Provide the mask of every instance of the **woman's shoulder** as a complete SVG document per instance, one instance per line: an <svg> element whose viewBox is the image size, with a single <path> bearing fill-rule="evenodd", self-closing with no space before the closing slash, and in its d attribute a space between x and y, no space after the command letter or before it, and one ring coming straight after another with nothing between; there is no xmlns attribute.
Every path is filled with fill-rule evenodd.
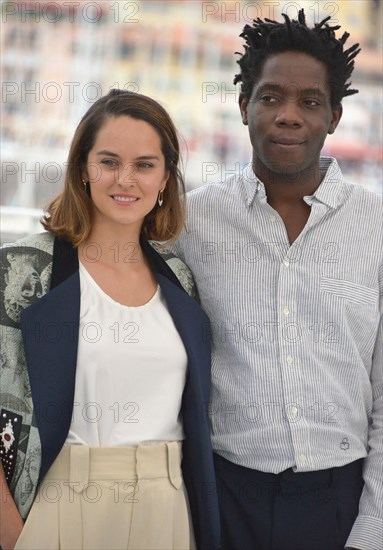
<svg viewBox="0 0 383 550"><path fill-rule="evenodd" d="M22 311L37 301L49 291L52 272L54 237L48 233L42 233L23 238L11 243L5 243L0 250L1 263L0 274L0 309L1 319L0 324L18 329L20 328L20 316Z"/></svg>
<svg viewBox="0 0 383 550"><path fill-rule="evenodd" d="M54 237L51 233L47 232L42 232L36 234L30 235L19 239L13 242L8 243L4 243L1 248L3 249L12 248L12 250L16 250L22 252L23 250L30 249L28 250L34 249L38 252L43 252L47 254L53 255Z"/></svg>
<svg viewBox="0 0 383 550"><path fill-rule="evenodd" d="M198 293L192 273L188 267L181 259L174 255L166 245L154 241L150 241L150 244L154 249L164 260L180 282L185 291L193 298L199 301Z"/></svg>

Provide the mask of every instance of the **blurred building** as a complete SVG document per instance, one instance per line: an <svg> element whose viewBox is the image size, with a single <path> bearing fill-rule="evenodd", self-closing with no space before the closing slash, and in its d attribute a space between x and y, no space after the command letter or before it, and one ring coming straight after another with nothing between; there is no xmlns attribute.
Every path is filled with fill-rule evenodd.
<svg viewBox="0 0 383 550"><path fill-rule="evenodd" d="M238 91L231 82L237 70L235 51L242 51L241 29L256 17L280 18L280 9L295 17L299 6L305 7L308 21L317 22L327 16L351 33L350 45L359 40L363 49L357 60L352 83L361 93L345 99L343 119L334 137L326 141L325 152L337 156L348 177L378 192L382 192L382 3L375 0L279 2L245 2L157 1L57 1L2 1L1 65L2 81L2 188L1 205L41 208L61 189L69 143L75 127L91 103L115 86L150 95L161 102L170 112L182 136L188 188L223 178L249 161L251 152L246 128L241 125L238 107Z"/></svg>

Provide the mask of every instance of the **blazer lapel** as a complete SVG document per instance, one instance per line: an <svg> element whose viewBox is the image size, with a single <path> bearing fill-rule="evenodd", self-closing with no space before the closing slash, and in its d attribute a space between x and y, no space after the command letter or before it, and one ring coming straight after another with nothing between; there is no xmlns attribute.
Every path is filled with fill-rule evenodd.
<svg viewBox="0 0 383 550"><path fill-rule="evenodd" d="M40 480L42 479L64 444L70 425L73 406L77 353L80 306L80 289L77 254L69 243L55 239L51 286L51 291L21 313L21 324L25 353L36 420L42 446L42 459L40 473Z"/></svg>
<svg viewBox="0 0 383 550"><path fill-rule="evenodd" d="M140 244L145 255L148 259L152 269L156 273L161 274L174 284L178 288L185 292L180 282L166 262L162 256L157 252L154 249L147 240L142 237L140 239Z"/></svg>
<svg viewBox="0 0 383 550"><path fill-rule="evenodd" d="M194 383L198 378L201 382L204 396L208 395L210 384L210 363L211 357L210 344L211 336L209 319L197 302L188 295L177 278L164 259L150 245L145 239L141 238L140 242L143 250L149 261L164 294L170 314L172 318L184 344L188 357L189 381ZM188 394L189 384L187 384L185 395Z"/></svg>
<svg viewBox="0 0 383 550"><path fill-rule="evenodd" d="M164 295L170 313L183 342L188 356L189 372L191 376L196 375L203 378L203 382L207 390L210 386L210 323L208 317L195 300L190 297L187 293L176 286L166 277L158 273L155 273Z"/></svg>

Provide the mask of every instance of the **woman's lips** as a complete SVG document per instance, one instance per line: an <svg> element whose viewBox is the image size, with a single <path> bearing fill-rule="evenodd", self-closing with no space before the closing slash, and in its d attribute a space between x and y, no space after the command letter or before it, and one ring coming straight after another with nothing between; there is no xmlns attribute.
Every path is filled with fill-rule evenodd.
<svg viewBox="0 0 383 550"><path fill-rule="evenodd" d="M117 195L112 195L111 197L113 200L115 202L122 205L127 206L134 204L139 200L139 198L134 196L119 195L115 194Z"/></svg>

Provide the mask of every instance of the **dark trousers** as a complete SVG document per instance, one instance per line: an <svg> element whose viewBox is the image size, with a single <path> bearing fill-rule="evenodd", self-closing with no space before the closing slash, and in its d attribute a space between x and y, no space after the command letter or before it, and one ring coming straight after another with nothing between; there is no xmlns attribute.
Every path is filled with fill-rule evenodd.
<svg viewBox="0 0 383 550"><path fill-rule="evenodd" d="M295 473L290 469L278 474L265 473L239 466L215 454L218 497L221 511L222 533L222 550L343 550L358 512L359 501L363 486L362 473L362 459L342 467L312 472Z"/></svg>

